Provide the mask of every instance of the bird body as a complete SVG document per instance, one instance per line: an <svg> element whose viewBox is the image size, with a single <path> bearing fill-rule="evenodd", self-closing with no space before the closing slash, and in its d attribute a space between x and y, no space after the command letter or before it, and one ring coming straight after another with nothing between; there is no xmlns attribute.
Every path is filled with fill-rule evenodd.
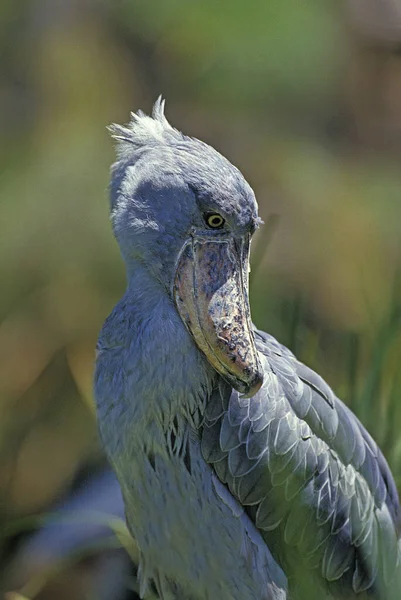
<svg viewBox="0 0 401 600"><path fill-rule="evenodd" d="M249 242L259 222L254 194L238 170L212 148L173 129L165 119L161 100L156 103L152 119L138 112L128 127L113 126L113 136L119 141L118 159L112 171L111 202L113 228L127 266L128 289L104 324L98 343L95 388L101 439L121 485L128 525L141 550L140 574L143 598L153 587L164 600L254 599L275 600L312 598L345 600L366 595L383 600L398 599L399 505L396 489L385 459L365 429L318 375L301 363L272 337L256 330L250 319L248 298Z"/></svg>
<svg viewBox="0 0 401 600"><path fill-rule="evenodd" d="M154 583L161 599L244 599L285 600L286 578L273 559L260 534L242 507L218 480L211 466L207 465L201 453L199 429L206 397L210 394L215 378L214 372L195 347L173 305L165 297L164 290L142 285L144 276L139 265L135 277L138 282L116 307L104 325L99 341L95 387L97 396L101 437L122 488L128 525L142 552L141 578L142 592L146 592L149 581ZM165 366L162 377L159 371L160 364ZM169 366L172 355L176 360Z"/></svg>

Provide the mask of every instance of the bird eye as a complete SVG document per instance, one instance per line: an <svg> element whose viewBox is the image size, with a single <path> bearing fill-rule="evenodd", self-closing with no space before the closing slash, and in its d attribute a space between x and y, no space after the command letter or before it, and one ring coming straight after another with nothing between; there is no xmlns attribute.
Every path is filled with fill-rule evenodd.
<svg viewBox="0 0 401 600"><path fill-rule="evenodd" d="M224 218L220 215L216 213L206 213L204 216L206 224L211 228L215 229L219 229L222 228L225 222Z"/></svg>

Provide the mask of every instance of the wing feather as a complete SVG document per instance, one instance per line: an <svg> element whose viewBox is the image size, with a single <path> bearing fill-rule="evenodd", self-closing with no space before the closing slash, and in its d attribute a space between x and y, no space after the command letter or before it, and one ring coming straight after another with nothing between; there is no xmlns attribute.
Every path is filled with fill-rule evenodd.
<svg viewBox="0 0 401 600"><path fill-rule="evenodd" d="M338 399L322 378L297 360L292 353L267 334L256 331L257 345L264 368L264 382L260 391L251 399L242 397L221 381L208 402L202 434L202 449L205 459L213 464L219 478L247 510L268 544L290 576L301 563L307 565L327 584L341 579L357 593L390 581L398 563L399 503L396 488L386 461L375 443L352 412Z"/></svg>

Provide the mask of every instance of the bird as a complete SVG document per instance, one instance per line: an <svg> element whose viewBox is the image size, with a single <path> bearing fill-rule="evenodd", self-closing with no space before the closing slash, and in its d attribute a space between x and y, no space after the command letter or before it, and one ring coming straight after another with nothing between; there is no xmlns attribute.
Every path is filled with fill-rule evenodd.
<svg viewBox="0 0 401 600"><path fill-rule="evenodd" d="M269 334L258 330L252 321L249 300L249 258L252 235L262 225L254 192L238 169L211 146L172 127L165 116L165 102L159 97L150 116L138 110L127 125L110 125L118 156L111 169L110 208L112 228L126 266L127 290L105 321L97 343L94 388L100 439L121 486L128 527L140 550L140 596L152 593L164 600L285 600L370 598L388 600L400 598L400 506L396 487L385 457L361 423L318 374L295 358L294 354Z"/></svg>

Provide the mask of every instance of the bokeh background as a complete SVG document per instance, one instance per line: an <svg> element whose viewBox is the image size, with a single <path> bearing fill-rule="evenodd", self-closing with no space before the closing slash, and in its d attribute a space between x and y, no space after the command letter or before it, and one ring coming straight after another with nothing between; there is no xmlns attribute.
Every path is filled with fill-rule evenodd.
<svg viewBox="0 0 401 600"><path fill-rule="evenodd" d="M255 238L251 284L253 320L291 348L303 360L318 370L358 415L382 447L401 487L401 6L399 0L256 0L246 3L239 0L1 0L0 9L0 588L9 600L17 598L17 589L24 597L56 600L135 598L135 572L121 544L136 555L124 535L118 491L107 470L97 439L91 386L96 338L101 325L125 287L124 269L109 225L107 188L114 147L106 131L107 123L128 121L130 110L149 110L160 92L167 99L166 114L173 125L214 145L243 171L256 193L265 225Z"/></svg>

